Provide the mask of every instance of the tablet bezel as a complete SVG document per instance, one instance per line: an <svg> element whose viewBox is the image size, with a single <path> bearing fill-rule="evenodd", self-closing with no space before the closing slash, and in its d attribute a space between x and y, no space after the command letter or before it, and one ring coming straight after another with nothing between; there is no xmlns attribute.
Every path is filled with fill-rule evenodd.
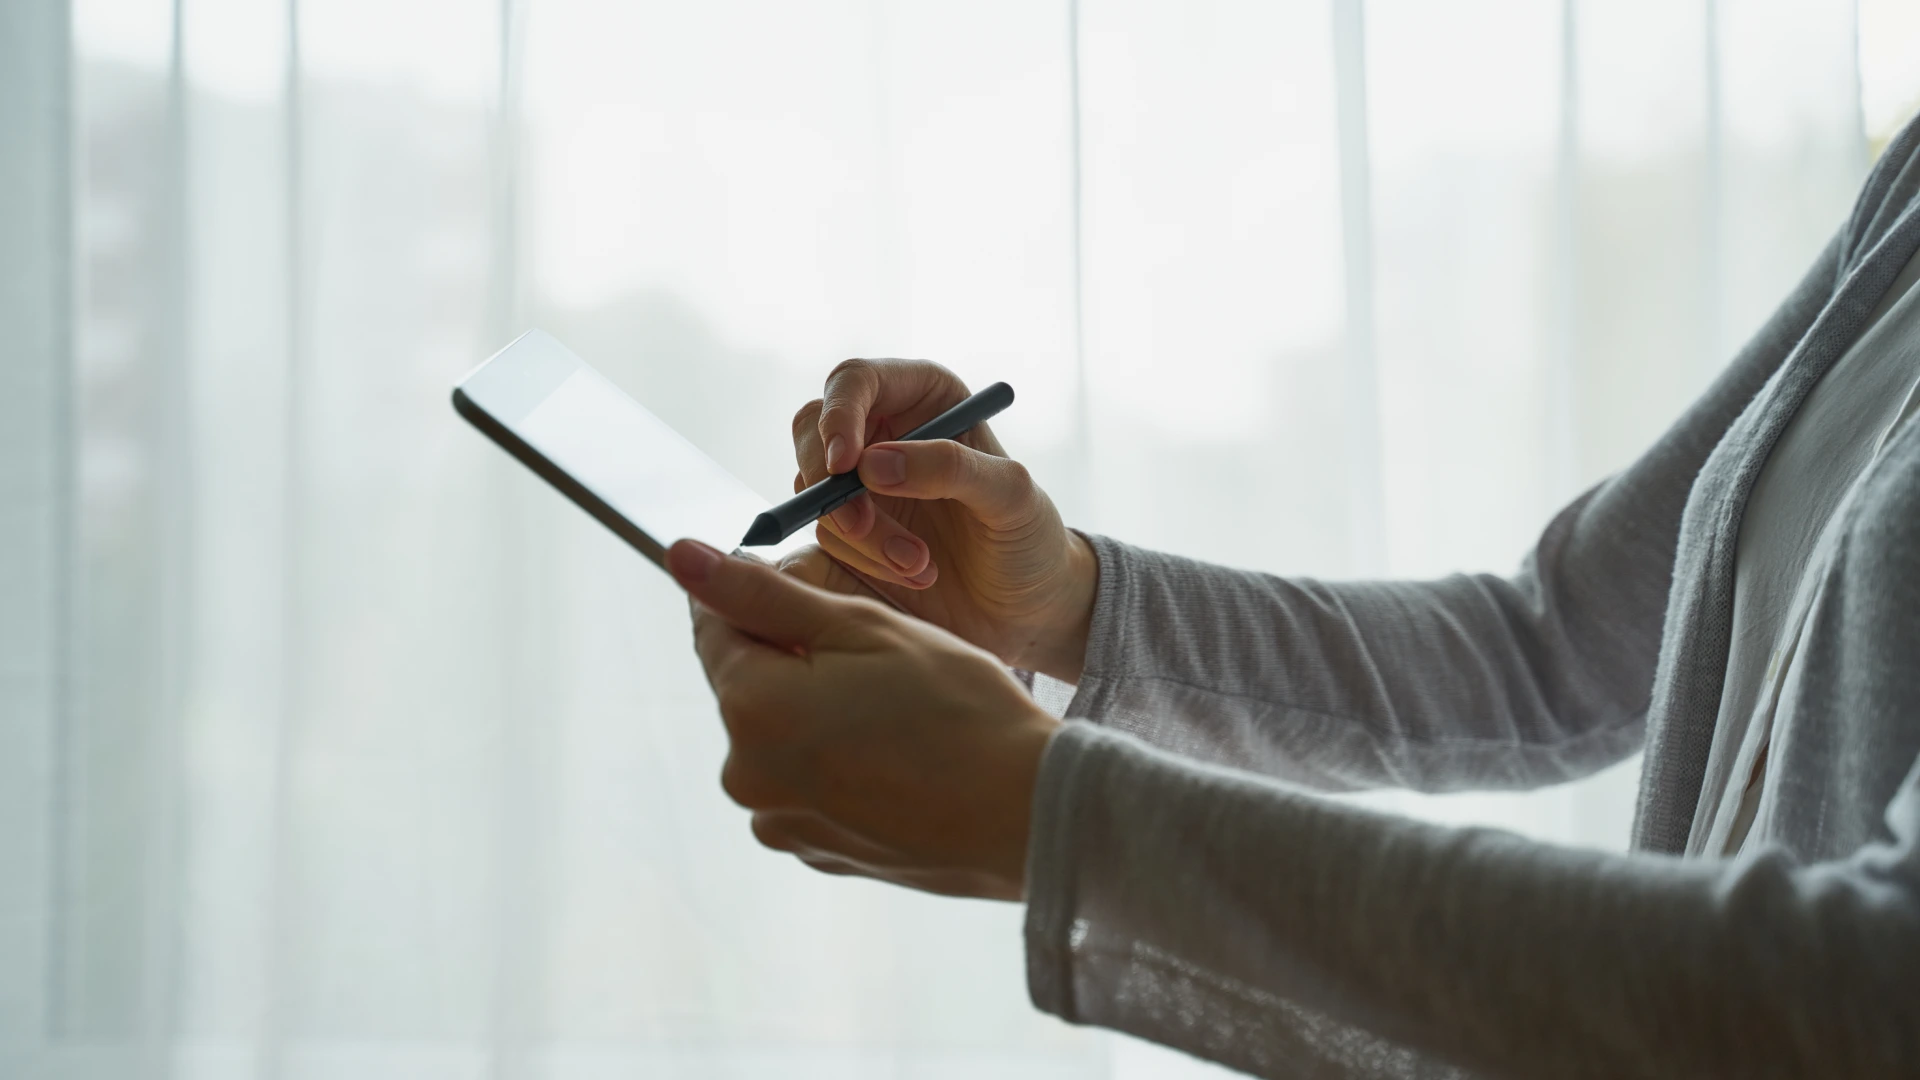
<svg viewBox="0 0 1920 1080"><path fill-rule="evenodd" d="M642 529L513 430L577 371L593 369L550 335L538 329L528 331L491 356L453 387L451 398L455 410L473 426L655 564L665 569L665 546ZM495 362L511 351L527 358L526 364L503 366ZM484 397L489 404L483 404L476 395Z"/></svg>

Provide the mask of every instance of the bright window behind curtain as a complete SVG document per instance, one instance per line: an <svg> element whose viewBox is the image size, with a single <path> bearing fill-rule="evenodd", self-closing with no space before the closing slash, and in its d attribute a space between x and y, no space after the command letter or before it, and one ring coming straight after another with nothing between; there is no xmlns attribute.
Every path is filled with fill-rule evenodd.
<svg viewBox="0 0 1920 1080"><path fill-rule="evenodd" d="M671 582L460 423L446 403L450 382L527 325L549 329L771 498L792 482L788 418L844 356L923 356L1021 393L996 429L1080 526L1153 547L1280 573L1340 577L1513 569L1553 509L1635 456L1707 382L1837 227L1876 149L1920 101L1916 28L1906 3L1410 0L615 3L579 0L72 0L70 64L23 91L68 123L71 145L8 143L5 163L70 187L72 234L49 268L0 251L6 269L72 281L69 339L17 359L48 433L3 461L8 516L70 543L43 557L46 617L7 612L6 632L49 643L8 666L0 783L0 1075L36 1077L1181 1077L1209 1071L1169 1053L1037 1017L1026 1000L1017 910L823 877L757 848L715 780L725 744ZM1624 846L1636 764L1563 789L1522 795L1358 796L1379 806L1581 844ZM18 0L22 10L66 18L62 0Z"/></svg>

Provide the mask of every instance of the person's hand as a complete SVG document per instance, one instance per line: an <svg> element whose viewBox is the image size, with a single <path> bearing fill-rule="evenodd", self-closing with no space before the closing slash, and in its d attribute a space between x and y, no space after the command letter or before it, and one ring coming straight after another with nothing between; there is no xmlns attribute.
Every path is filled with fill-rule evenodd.
<svg viewBox="0 0 1920 1080"><path fill-rule="evenodd" d="M1023 896L1030 803L1042 751L1057 724L992 656L944 631L869 599L826 592L761 562L730 556L684 539L668 550L667 567L692 597L696 649L718 699L731 744L721 781L730 797L750 810L755 838L829 873L860 874L940 894L1018 900Z"/></svg>
<svg viewBox="0 0 1920 1080"><path fill-rule="evenodd" d="M793 550L781 558L775 566L780 572L829 592L872 599L892 606L890 601L876 590L870 581L827 554L816 544ZM740 552L743 556L750 553Z"/></svg>
<svg viewBox="0 0 1920 1080"><path fill-rule="evenodd" d="M985 423L954 441L890 441L968 397L968 389L954 374L929 361L849 359L828 376L823 396L802 407L793 419L798 491L828 476L857 468L868 493L857 496L818 524L820 548L853 570L900 609L937 624L994 653L1007 664L1073 682L1079 679L1096 584L1097 562L1086 540L1064 527L1058 511L1020 463L1010 460Z"/></svg>

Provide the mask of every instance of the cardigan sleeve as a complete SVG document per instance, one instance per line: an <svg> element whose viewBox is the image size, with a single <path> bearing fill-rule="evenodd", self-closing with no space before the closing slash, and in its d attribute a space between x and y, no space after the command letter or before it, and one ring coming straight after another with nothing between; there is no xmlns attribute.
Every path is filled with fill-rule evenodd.
<svg viewBox="0 0 1920 1080"><path fill-rule="evenodd" d="M1920 762L1888 809L1885 837L1842 860L1804 866L1772 848L1731 862L1599 853L1554 847L1492 830L1443 828L1321 799L1271 780L1184 760L1093 724L1069 723L1056 734L1044 755L1030 842L1026 933L1029 989L1037 1006L1071 1021L1112 1027L1267 1077L1912 1076L1920 1046Z"/></svg>
<svg viewBox="0 0 1920 1080"><path fill-rule="evenodd" d="M1734 420L1798 342L1834 288L1840 239L1835 238L1775 315L1701 399L1631 466L1578 498L1551 521L1515 575L1460 574L1433 581L1323 582L1229 569L1088 535L1099 561L1099 579L1082 677L1065 715L1097 721L1188 756L1241 767L1325 790L1397 785L1422 790L1525 788L1574 779L1631 755L1642 743L1685 502L1703 462Z"/></svg>

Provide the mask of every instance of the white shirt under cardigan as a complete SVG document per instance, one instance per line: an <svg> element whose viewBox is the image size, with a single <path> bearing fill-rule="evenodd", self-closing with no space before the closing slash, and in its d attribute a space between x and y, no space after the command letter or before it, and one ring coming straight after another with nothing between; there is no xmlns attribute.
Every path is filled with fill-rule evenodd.
<svg viewBox="0 0 1920 1080"><path fill-rule="evenodd" d="M1031 822L1026 933L1030 990L1038 1006L1073 1021L1110 1026L1267 1076L1920 1076L1920 423L1898 424L1835 508L1787 679L1771 709L1764 782L1739 856L1687 855L1727 754L1719 725L1735 648L1737 556L1766 462L1827 373L1862 337L1920 243L1915 129L1909 125L1875 167L1854 213L1795 292L1699 402L1640 459L1557 514L1516 576L1459 575L1431 582L1324 583L1230 570L1092 538L1101 572L1082 682L1042 760ZM1555 848L1496 831L1446 829L1327 801L1302 790L1399 785L1425 790L1534 787L1582 776L1646 748L1632 856Z"/></svg>
<svg viewBox="0 0 1920 1080"><path fill-rule="evenodd" d="M1768 750L1778 706L1798 672L1799 645L1826 566L1836 550L1842 532L1837 512L1915 406L1920 376L1920 293L1912 288L1920 276L1920 257L1913 257L1881 299L1859 339L1820 378L1767 457L1743 515L1735 561L1733 629L1724 696L1687 852L1737 854L1749 840L1762 844L1767 838L1750 834L1767 787Z"/></svg>

